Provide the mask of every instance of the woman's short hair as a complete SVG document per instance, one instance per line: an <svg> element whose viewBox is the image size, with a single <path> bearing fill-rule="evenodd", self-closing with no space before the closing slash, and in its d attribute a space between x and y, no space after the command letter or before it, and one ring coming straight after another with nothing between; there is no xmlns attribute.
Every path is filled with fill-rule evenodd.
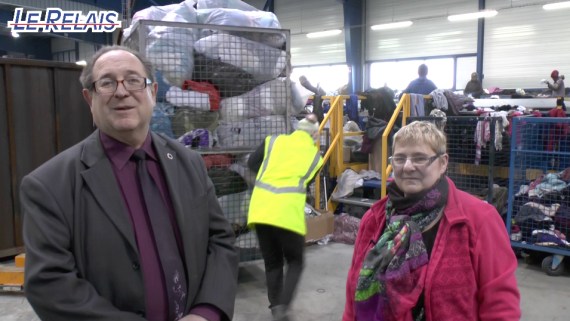
<svg viewBox="0 0 570 321"><path fill-rule="evenodd" d="M134 55L141 63L146 73L145 77L155 83L154 70L152 63L140 54L139 52L128 47L117 45L110 46L105 46L98 50L91 58L83 69L82 73L80 76L80 81L84 89L92 90L93 82L95 81L93 78L93 69L94 65L99 58L104 54L109 52L119 50L128 52Z"/></svg>
<svg viewBox="0 0 570 321"><path fill-rule="evenodd" d="M445 154L447 141L444 133L436 127L436 125L428 121L415 121L403 127L397 131L393 138L392 152L394 152L396 145L415 144L427 144L432 150L438 154Z"/></svg>

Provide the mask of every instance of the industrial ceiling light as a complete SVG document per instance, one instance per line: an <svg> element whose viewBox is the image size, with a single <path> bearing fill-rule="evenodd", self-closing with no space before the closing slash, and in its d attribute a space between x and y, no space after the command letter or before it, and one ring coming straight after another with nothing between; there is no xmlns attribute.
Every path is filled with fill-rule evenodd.
<svg viewBox="0 0 570 321"><path fill-rule="evenodd" d="M398 22L382 24L374 25L370 27L372 31L385 30L408 27L412 25L414 23L411 21L400 21L402 22Z"/></svg>
<svg viewBox="0 0 570 321"><path fill-rule="evenodd" d="M328 37L338 35L343 32L341 31L343 30L335 29L333 30L327 30L325 31L308 33L306 34L307 38L315 38Z"/></svg>
<svg viewBox="0 0 570 321"><path fill-rule="evenodd" d="M482 11L463 14L452 15L448 16L448 20L451 21L459 21L472 20L482 18L487 18L496 16L499 13L495 10L484 10Z"/></svg>
<svg viewBox="0 0 570 321"><path fill-rule="evenodd" d="M547 4L543 5L543 9L546 10L552 10L561 9L570 8L570 1L566 1L564 2L560 2Z"/></svg>
<svg viewBox="0 0 570 321"><path fill-rule="evenodd" d="M86 66L87 64L88 63L84 60L79 60L81 61L76 61L75 63L80 66Z"/></svg>

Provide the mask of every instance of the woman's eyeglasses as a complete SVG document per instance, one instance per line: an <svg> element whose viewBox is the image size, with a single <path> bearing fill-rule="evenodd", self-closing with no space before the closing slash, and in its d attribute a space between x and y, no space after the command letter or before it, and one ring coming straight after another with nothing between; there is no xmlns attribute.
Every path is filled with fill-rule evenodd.
<svg viewBox="0 0 570 321"><path fill-rule="evenodd" d="M437 154L433 156L415 156L411 157L403 156L395 156L389 157L390 164L394 167L403 167L409 159L413 166L420 167L426 167L432 164L436 159L443 154Z"/></svg>

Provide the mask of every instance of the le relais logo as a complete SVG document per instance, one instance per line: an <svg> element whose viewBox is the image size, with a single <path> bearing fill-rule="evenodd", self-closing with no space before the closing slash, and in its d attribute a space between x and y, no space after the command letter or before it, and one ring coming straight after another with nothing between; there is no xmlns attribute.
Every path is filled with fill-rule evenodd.
<svg viewBox="0 0 570 321"><path fill-rule="evenodd" d="M13 20L6 23L13 33L28 33L41 32L46 33L53 32L57 33L66 32L78 32L80 33L93 32L99 33L104 32L112 32L116 29L121 27L120 15L114 11L90 11L85 15L80 11L75 11L63 10L59 8L48 8L44 11L29 10L25 11L24 8L16 8L14 13Z"/></svg>

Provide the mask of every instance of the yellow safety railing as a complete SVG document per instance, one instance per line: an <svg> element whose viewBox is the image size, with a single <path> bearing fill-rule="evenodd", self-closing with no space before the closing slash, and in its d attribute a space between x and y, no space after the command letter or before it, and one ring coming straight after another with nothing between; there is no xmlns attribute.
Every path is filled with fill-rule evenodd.
<svg viewBox="0 0 570 321"><path fill-rule="evenodd" d="M334 172L334 167L339 166L337 154L339 149L337 145L342 144L342 130L338 131L339 121L340 118L340 126L342 129L343 109L343 101L342 96L337 96L333 97L329 96L323 96L322 99L331 99L331 103L329 111L325 116L319 127L319 134L321 134L326 125L329 120L331 121L330 128L330 145L327 151L323 157L323 164L326 164L331 158L329 169L329 173ZM320 192L320 174L322 167L316 175L317 179L315 181L315 203L314 205L315 209L320 210L320 201L321 197ZM340 148L341 152L342 154L342 148ZM320 147L320 141L318 143Z"/></svg>
<svg viewBox="0 0 570 321"><path fill-rule="evenodd" d="M330 145L327 151L323 157L323 164L329 162L329 174L333 177L337 177L347 168L352 166L343 162L343 142L345 136L355 136L365 134L362 132L344 133L343 126L343 111L344 101L351 96L344 95L342 96L322 96L322 99L327 99L331 100L330 110L325 116L319 127L319 133L321 133L330 119ZM411 98L409 94L404 94L400 100L382 136L381 178L381 197L386 196L386 190L387 180L393 170L388 163L388 137L394 126L401 111L402 113L402 122L401 126L405 126L407 119L410 115ZM320 210L320 179L315 179L315 209ZM359 99L365 99L365 97L359 97ZM320 176L320 170L317 176Z"/></svg>
<svg viewBox="0 0 570 321"><path fill-rule="evenodd" d="M321 134L327 123L330 119L329 133L330 139L330 145L323 158L323 162L325 165L329 161L329 174L334 177L338 177L347 166L344 165L343 158L343 146L344 136L349 136L362 135L363 132L344 133L343 126L343 111L344 101L351 97L347 95L342 95L340 96L322 96L322 99L329 99L331 102L330 108L320 125L319 132ZM315 179L315 209L320 210L320 179ZM359 99L365 99L365 97L359 97ZM320 170L317 176L318 178L320 175Z"/></svg>
<svg viewBox="0 0 570 321"><path fill-rule="evenodd" d="M388 138L399 115L400 111L402 111L402 127L406 125L406 121L410 114L410 110L411 100L409 94L403 94L394 112L383 133L382 138L382 145L381 168L381 198L383 198L386 194L387 179L392 171L392 167L388 163Z"/></svg>

